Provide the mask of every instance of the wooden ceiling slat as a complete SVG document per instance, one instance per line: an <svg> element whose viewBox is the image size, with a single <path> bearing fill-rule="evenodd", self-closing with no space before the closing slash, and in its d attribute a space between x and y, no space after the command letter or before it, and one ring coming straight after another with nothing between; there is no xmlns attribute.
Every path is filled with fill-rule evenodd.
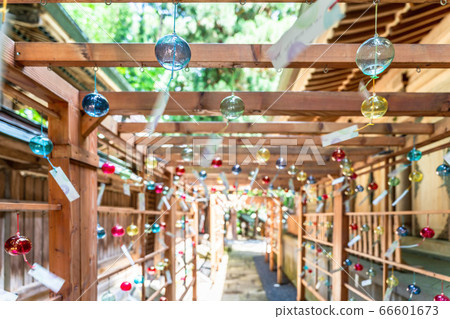
<svg viewBox="0 0 450 319"><path fill-rule="evenodd" d="M387 6L389 4L394 4L410 2L411 3L439 3L439 0L383 0L383 6ZM184 0L181 2L186 3L240 3L240 0ZM245 3L292 3L292 0L246 0ZM41 0L9 0L8 2L12 4L41 4ZM172 3L174 0L135 0L134 3ZM373 0L340 0L341 3L370 4L373 3ZM105 3L105 0L78 0L77 3ZM46 0L46 3L73 3L73 0ZM114 3L130 3L130 0L114 0ZM298 0L294 2L304 3L308 2L308 0Z"/></svg>
<svg viewBox="0 0 450 319"><path fill-rule="evenodd" d="M154 53L154 44L121 44L121 45L105 43L38 43L17 42L15 46L15 61L26 66L75 66L124 67L160 67ZM270 59L266 53L271 45L255 44L191 44L192 57L189 66L194 67L223 68L238 67L261 68L269 68L273 67ZM311 45L291 62L289 67L296 68L308 67L355 68L355 55L360 43L338 43L336 44L315 44ZM450 56L446 53L450 52L450 44L394 44L396 52L395 60L391 63L390 68L415 68L419 66L423 68L450 68Z"/></svg>

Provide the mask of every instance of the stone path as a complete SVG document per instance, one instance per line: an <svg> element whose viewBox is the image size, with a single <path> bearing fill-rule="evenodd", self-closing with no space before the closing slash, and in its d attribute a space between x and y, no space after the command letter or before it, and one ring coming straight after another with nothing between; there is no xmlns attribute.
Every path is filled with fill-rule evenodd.
<svg viewBox="0 0 450 319"><path fill-rule="evenodd" d="M226 276L223 291L222 300L227 301L263 301L267 300L266 295L261 282L253 260L254 256L261 256L264 252L265 244L261 241L255 241L247 240L245 241L234 241L231 246L232 250L228 255L228 263Z"/></svg>

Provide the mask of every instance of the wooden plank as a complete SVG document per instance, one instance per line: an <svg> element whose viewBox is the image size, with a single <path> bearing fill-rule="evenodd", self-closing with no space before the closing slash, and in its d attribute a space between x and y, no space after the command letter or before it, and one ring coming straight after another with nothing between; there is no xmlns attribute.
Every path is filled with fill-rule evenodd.
<svg viewBox="0 0 450 319"><path fill-rule="evenodd" d="M282 285L283 281L283 269L282 271L283 263L283 242L282 238L283 230L283 213L281 208L281 204L276 205L277 215L278 230L277 235L277 247L278 251L277 256L277 283Z"/></svg>
<svg viewBox="0 0 450 319"><path fill-rule="evenodd" d="M155 44L125 43L118 45L114 43L67 43L45 42L16 42L15 61L25 66L80 67L161 67L155 56ZM189 63L189 67L213 68L230 68L234 67L257 68L273 68L272 62L267 53L272 44L196 44L190 44L192 58ZM355 55L360 45L359 43L335 43L331 44L311 44L299 55L293 59L287 68L308 68L312 66L316 68L355 68ZM447 53L450 49L450 44L409 44L395 43L395 58L389 68L450 68L450 58Z"/></svg>
<svg viewBox="0 0 450 319"><path fill-rule="evenodd" d="M223 137L222 145L273 145L306 145L321 146L322 142L320 136L304 136L290 135L286 136L282 135L267 135L259 137ZM184 136L157 136L148 138L141 144L150 145L154 144L159 145L166 144L178 146L187 144L190 145L199 146L209 144L211 136L205 135L194 136L190 135L186 135ZM349 140L343 141L339 144L345 146L401 146L405 145L405 137L383 136L371 137L359 136Z"/></svg>
<svg viewBox="0 0 450 319"><path fill-rule="evenodd" d="M334 196L334 212L335 212L333 228L339 230L333 232L333 250L332 252L334 267L341 267L346 257L345 256L344 248L347 244L349 240L349 218L344 213L344 205L342 195L340 192L337 196ZM348 291L344 284L348 281L348 274L343 271L338 271L333 273L332 280L332 284L333 288L332 293L332 301L343 301L347 300Z"/></svg>
<svg viewBox="0 0 450 319"><path fill-rule="evenodd" d="M164 240L166 245L168 246L168 250L166 252L166 256L169 260L168 266L167 266L171 276L172 283L167 286L165 294L169 301L176 301L176 246L175 242L176 240L175 236L165 236ZM175 195L170 198L170 209L166 213L166 231L176 235L176 209L177 211ZM173 173L169 173L170 187L173 187Z"/></svg>
<svg viewBox="0 0 450 319"><path fill-rule="evenodd" d="M213 3L239 3L243 4L248 3L290 3L294 1L290 0L246 0L244 3L239 0L183 0L182 3L206 3L210 4ZM389 3L418 3L416 4L425 3L439 3L439 0L409 0L406 2L406 0L383 0L383 4ZM18 4L43 4L38 0L10 0L9 3ZM342 0L338 2L344 3L361 4L370 4L374 2L371 0ZM172 0L137 0L136 3L172 3ZM46 3L74 3L70 0L47 0ZM104 1L100 0L80 0L79 3L104 3ZM129 0L118 0L113 3L129 3ZM308 3L308 0L297 0L294 2L301 3Z"/></svg>
<svg viewBox="0 0 450 319"><path fill-rule="evenodd" d="M301 191L299 196L296 199L296 207L298 219L297 232L297 281L296 279L297 285L297 295L296 300L301 301L305 300L305 290L303 286L301 273L302 274L304 266L303 257L304 259L305 253L302 245L303 241L304 231L303 225L304 221L304 212L306 203L304 204L302 200L303 191Z"/></svg>
<svg viewBox="0 0 450 319"><path fill-rule="evenodd" d="M5 202L1 201L0 202L0 212L3 211L3 212L10 211L28 211L32 212L37 211L47 211L51 210L56 211L61 210L61 205L59 204L35 203L37 202L12 201Z"/></svg>
<svg viewBox="0 0 450 319"><path fill-rule="evenodd" d="M388 216L409 215L421 215L442 214L450 214L450 210L426 210L422 211L393 211L371 212L351 212L345 213L345 215L350 216L371 216L369 215L378 216Z"/></svg>
<svg viewBox="0 0 450 319"><path fill-rule="evenodd" d="M358 92L305 91L297 92L289 91L287 92L241 92L235 93L245 102L245 110L244 115L284 115L307 116L335 116L337 111L342 116L361 116L361 108L362 98ZM431 93L379 92L378 94L388 99L389 107L386 116L450 116L450 93ZM221 101L232 92L172 92L164 114L173 115L186 115L186 112L193 115L221 115L219 106ZM101 92L110 102L110 115L150 114L160 92ZM80 92L81 99L90 92Z"/></svg>
<svg viewBox="0 0 450 319"><path fill-rule="evenodd" d="M84 138L90 135L101 123L106 117L108 115L106 115L102 117L92 117L85 113L82 117L81 124L81 134Z"/></svg>

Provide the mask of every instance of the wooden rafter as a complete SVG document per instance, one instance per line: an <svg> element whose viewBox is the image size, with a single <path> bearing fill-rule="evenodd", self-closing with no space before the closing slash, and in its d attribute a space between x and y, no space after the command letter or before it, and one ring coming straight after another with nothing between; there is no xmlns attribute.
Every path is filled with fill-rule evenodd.
<svg viewBox="0 0 450 319"><path fill-rule="evenodd" d="M156 128L156 133L183 133L190 134L231 133L289 134L325 134L351 126L354 123L318 122L278 122L256 123L249 122L247 123L229 123L228 125L224 122L201 122L200 125L194 122L161 122ZM360 134L432 134L434 130L433 124L425 123L408 123L380 123L366 128L360 131ZM118 133L138 133L145 130L147 123L122 122L118 124ZM366 124L359 123L358 126L361 127Z"/></svg>
<svg viewBox="0 0 450 319"><path fill-rule="evenodd" d="M182 3L290 3L294 2L301 3L307 3L307 0L298 0L294 1L290 0L247 0L243 1L237 0L183 0ZM382 3L439 3L439 0L383 0ZM16 4L40 4L42 0L10 0L9 3ZM372 0L340 0L341 3L369 4L373 2ZM136 3L172 3L172 0L137 0ZM105 0L79 0L78 3L105 3ZM69 0L46 0L46 3L73 3L73 1ZM114 3L129 3L129 0L114 0Z"/></svg>
<svg viewBox="0 0 450 319"><path fill-rule="evenodd" d="M242 98L245 104L245 115L262 115L273 116L277 115L334 116L361 116L361 104L363 99L358 92L330 92L326 91L298 92L289 91L287 92L240 92L234 93ZM388 99L389 107L386 116L450 116L450 93L382 93L377 94ZM231 95L231 92L172 92L164 114L173 115L220 115L220 102L227 96ZM150 114L160 92L101 92L110 102L110 115ZM83 92L79 94L81 99L89 92Z"/></svg>
<svg viewBox="0 0 450 319"><path fill-rule="evenodd" d="M155 44L137 44L81 43L27 42L17 42L15 46L15 60L22 65L31 66L100 67L161 67L156 59L154 48ZM188 67L221 68L239 67L254 68L273 68L272 62L266 53L271 46L270 44L190 44L192 56ZM312 44L289 64L288 68L356 68L355 55L360 43L338 43L336 44ZM450 50L450 44L395 44L395 58L389 68L450 68L450 59L447 54Z"/></svg>

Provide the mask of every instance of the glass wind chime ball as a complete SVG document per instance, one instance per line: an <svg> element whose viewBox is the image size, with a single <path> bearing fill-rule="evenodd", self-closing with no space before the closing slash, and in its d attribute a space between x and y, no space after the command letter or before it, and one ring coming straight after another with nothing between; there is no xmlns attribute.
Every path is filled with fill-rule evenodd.
<svg viewBox="0 0 450 319"><path fill-rule="evenodd" d="M156 183L153 181L149 181L147 185L147 189L149 190L153 190L155 189Z"/></svg>
<svg viewBox="0 0 450 319"><path fill-rule="evenodd" d="M145 232L146 233L148 234L152 232L151 229L152 228L151 224L147 224L147 222L144 226Z"/></svg>
<svg viewBox="0 0 450 319"><path fill-rule="evenodd" d="M164 188L162 184L156 184L155 187L154 192L155 190L155 193L159 194L163 192L163 188Z"/></svg>
<svg viewBox="0 0 450 319"><path fill-rule="evenodd" d="M155 267L153 266L151 266L147 268L147 273L152 276L153 275L155 275L157 271Z"/></svg>
<svg viewBox="0 0 450 319"><path fill-rule="evenodd" d="M184 166L180 165L178 165L175 170L175 172L177 176L181 176L185 173L185 169Z"/></svg>
<svg viewBox="0 0 450 319"><path fill-rule="evenodd" d="M232 167L232 171L233 175L237 175L241 173L242 170L239 164L237 164Z"/></svg>
<svg viewBox="0 0 450 319"><path fill-rule="evenodd" d="M124 282L120 285L120 288L121 290L126 292L131 290L132 288L132 284L130 282L126 281Z"/></svg>
<svg viewBox="0 0 450 319"><path fill-rule="evenodd" d="M148 169L153 169L157 167L158 166L158 162L157 158L156 158L152 156L151 156L146 159L146 165Z"/></svg>
<svg viewBox="0 0 450 319"><path fill-rule="evenodd" d="M112 236L115 237L121 237L125 234L125 230L124 229L121 225L117 224L116 225L112 227L111 232Z"/></svg>
<svg viewBox="0 0 450 319"><path fill-rule="evenodd" d="M394 46L389 39L376 35L368 40L361 44L356 53L356 63L358 67L364 74L372 77L380 74L390 65L394 58L395 54Z"/></svg>
<svg viewBox="0 0 450 319"><path fill-rule="evenodd" d="M450 175L450 166L444 163L440 165L439 165L436 170L436 174L441 177L445 177Z"/></svg>
<svg viewBox="0 0 450 319"><path fill-rule="evenodd" d="M418 295L421 293L421 288L414 283L409 285L408 286L406 289L407 291L411 293L411 294Z"/></svg>
<svg viewBox="0 0 450 319"><path fill-rule="evenodd" d="M371 182L370 184L369 182L367 189L370 191L374 191L378 189L378 187L377 183L373 182Z"/></svg>
<svg viewBox="0 0 450 319"><path fill-rule="evenodd" d="M367 224L363 224L361 227L361 231L363 232L367 232L370 231L370 226Z"/></svg>
<svg viewBox="0 0 450 319"><path fill-rule="evenodd" d="M111 163L110 162L106 162L102 165L101 169L104 174L114 174L115 170L115 166Z"/></svg>
<svg viewBox="0 0 450 319"><path fill-rule="evenodd" d="M220 157L217 157L213 159L211 163L211 164L214 168L218 168L222 166L222 159L221 161Z"/></svg>
<svg viewBox="0 0 450 319"><path fill-rule="evenodd" d="M262 182L265 184L269 184L271 179L270 178L269 176L265 176L262 178Z"/></svg>
<svg viewBox="0 0 450 319"><path fill-rule="evenodd" d="M200 180L205 180L207 177L207 172L204 170L200 171L199 174Z"/></svg>
<svg viewBox="0 0 450 319"><path fill-rule="evenodd" d="M132 224L128 226L126 230L128 236L132 237L138 235L139 231L139 229L136 225Z"/></svg>
<svg viewBox="0 0 450 319"><path fill-rule="evenodd" d="M396 230L397 235L402 236L400 237L404 237L408 235L409 233L407 228L403 225L401 226L399 226Z"/></svg>
<svg viewBox="0 0 450 319"><path fill-rule="evenodd" d="M28 238L17 233L17 234L7 239L4 245L5 252L12 256L24 255L28 254L31 250L32 248L32 244L30 240Z"/></svg>
<svg viewBox="0 0 450 319"><path fill-rule="evenodd" d="M408 177L411 182L421 182L423 178L423 174L419 171L417 170L413 170L409 175L409 177Z"/></svg>
<svg viewBox="0 0 450 319"><path fill-rule="evenodd" d="M396 287L399 283L398 279L392 274L392 275L387 278L386 282L388 286L388 287L392 288Z"/></svg>
<svg viewBox="0 0 450 319"><path fill-rule="evenodd" d="M291 165L288 170L288 174L292 176L296 174L298 170L297 169L295 166L296 165Z"/></svg>
<svg viewBox="0 0 450 319"><path fill-rule="evenodd" d="M232 94L222 100L220 106L220 110L223 116L224 117L228 120L234 120L238 118L244 114L245 106L243 100L239 97Z"/></svg>
<svg viewBox="0 0 450 319"><path fill-rule="evenodd" d="M374 232L375 234L380 236L384 234L384 227L381 226L377 226L374 230Z"/></svg>
<svg viewBox="0 0 450 319"><path fill-rule="evenodd" d="M354 266L354 270L357 271L362 271L364 267L363 266L362 264L358 263L357 262Z"/></svg>
<svg viewBox="0 0 450 319"><path fill-rule="evenodd" d="M316 180L314 176L311 175L307 177L307 184L313 185L311 184L316 184Z"/></svg>
<svg viewBox="0 0 450 319"><path fill-rule="evenodd" d="M337 148L332 154L332 160L334 161L341 162L346 156L345 152L339 148Z"/></svg>
<svg viewBox="0 0 450 319"><path fill-rule="evenodd" d="M435 231L430 227L428 226L421 229L420 234L423 238L433 238L435 235Z"/></svg>
<svg viewBox="0 0 450 319"><path fill-rule="evenodd" d="M108 113L109 109L109 103L106 98L102 95L95 91L95 92L88 94L83 98L82 102L82 106L84 110L89 116L94 117L102 117L106 115Z"/></svg>
<svg viewBox="0 0 450 319"><path fill-rule="evenodd" d="M168 298L164 296L161 296L159 300L160 301L168 301Z"/></svg>
<svg viewBox="0 0 450 319"><path fill-rule="evenodd" d="M368 277L373 278L376 276L376 272L373 267L371 267L367 270L366 274Z"/></svg>
<svg viewBox="0 0 450 319"><path fill-rule="evenodd" d="M283 158L281 157L277 159L276 164L276 168L279 170L283 170L287 165L287 161Z"/></svg>
<svg viewBox="0 0 450 319"><path fill-rule="evenodd" d="M443 294L445 293L441 293L441 294L435 296L433 300L434 301L450 301L450 298L445 295Z"/></svg>
<svg viewBox="0 0 450 319"><path fill-rule="evenodd" d="M145 280L144 276L140 275L141 276L137 276L134 280L134 282L137 286L139 284L143 284Z"/></svg>
<svg viewBox="0 0 450 319"><path fill-rule="evenodd" d="M153 233L159 233L161 228L159 224L155 223L153 224L151 229Z"/></svg>
<svg viewBox="0 0 450 319"><path fill-rule="evenodd" d="M178 71L182 69L187 66L191 58L191 52L190 48L188 44L184 39L180 37L175 33L171 34L163 37L158 40L155 46L155 55L157 59L161 66L168 70Z"/></svg>
<svg viewBox="0 0 450 319"><path fill-rule="evenodd" d="M376 119L380 118L385 115L388 109L388 104L387 100L383 97L377 95L373 95L366 99L362 102L361 108L361 112L364 117L370 119Z"/></svg>
<svg viewBox="0 0 450 319"><path fill-rule="evenodd" d="M101 225L97 224L97 239L102 239L106 237L106 232L105 230Z"/></svg>
<svg viewBox="0 0 450 319"><path fill-rule="evenodd" d="M399 185L400 184L400 180L399 178L394 176L395 177L391 177L388 181L388 185L391 187L394 187Z"/></svg>
<svg viewBox="0 0 450 319"><path fill-rule="evenodd" d="M355 188L355 192L360 193L358 192L362 192L364 191L364 187L363 186L358 184Z"/></svg>
<svg viewBox="0 0 450 319"><path fill-rule="evenodd" d="M37 155L46 156L50 154L53 148L53 144L51 140L45 136L41 135L37 135L32 138L29 143L29 146L33 153Z"/></svg>
<svg viewBox="0 0 450 319"><path fill-rule="evenodd" d="M184 148L181 153L181 157L184 162L191 162L193 159L193 150L191 148L187 147L188 148Z"/></svg>
<svg viewBox="0 0 450 319"><path fill-rule="evenodd" d="M419 161L422 157L422 152L414 147L412 150L407 153L407 159L412 162L417 161Z"/></svg>
<svg viewBox="0 0 450 319"><path fill-rule="evenodd" d="M120 178L124 180L126 180L130 179L132 175L132 171L128 169L126 169L122 170L119 174Z"/></svg>
<svg viewBox="0 0 450 319"><path fill-rule="evenodd" d="M300 171L297 175L296 177L298 181L303 182L305 182L308 176L307 175L304 171Z"/></svg>
<svg viewBox="0 0 450 319"><path fill-rule="evenodd" d="M268 149L263 147L258 150L256 156L257 161L261 163L266 163L270 158L270 151Z"/></svg>
<svg viewBox="0 0 450 319"><path fill-rule="evenodd" d="M352 265L352 261L349 259L345 259L343 263L345 266L349 266Z"/></svg>
<svg viewBox="0 0 450 319"><path fill-rule="evenodd" d="M116 301L115 295L110 292L111 291L108 291L104 293L101 298L102 301Z"/></svg>
<svg viewBox="0 0 450 319"><path fill-rule="evenodd" d="M349 226L350 229L353 230L357 230L358 229L358 225L355 223L351 223Z"/></svg>

